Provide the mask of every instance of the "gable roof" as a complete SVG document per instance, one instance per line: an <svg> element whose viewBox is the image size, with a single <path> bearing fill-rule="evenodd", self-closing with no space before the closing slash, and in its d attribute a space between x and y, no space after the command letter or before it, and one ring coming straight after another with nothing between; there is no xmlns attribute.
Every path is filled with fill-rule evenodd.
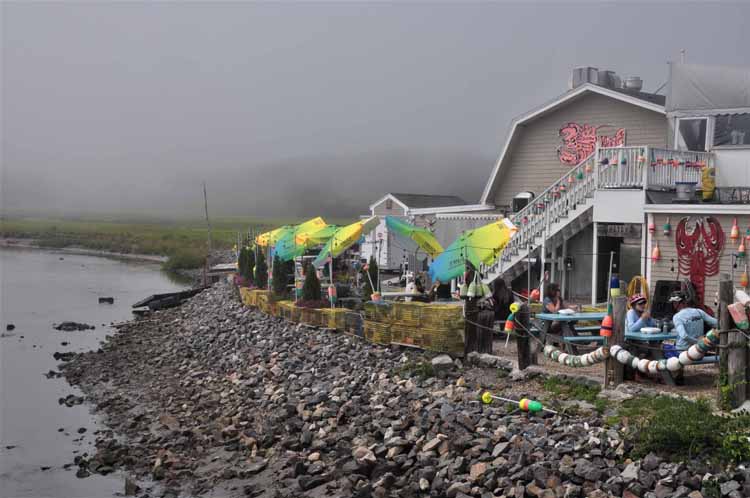
<svg viewBox="0 0 750 498"><path fill-rule="evenodd" d="M448 195L431 195L423 194L401 193L393 193L391 194L409 207L414 209L463 205L467 202L458 196Z"/></svg>
<svg viewBox="0 0 750 498"><path fill-rule="evenodd" d="M576 99L591 93L598 94L652 111L665 114L664 104L665 96L643 92L635 92L622 89L612 89L588 83L568 91L554 99L514 119L505 144L493 169L480 200L480 204L486 204L491 193L495 182L502 168L504 161L513 141L518 126L527 124L541 117L546 114L566 105Z"/></svg>
<svg viewBox="0 0 750 498"><path fill-rule="evenodd" d="M368 206L371 211L377 206L389 198L397 203L406 211L412 209L433 208L464 205L467 203L458 196L446 195L433 195L423 194L401 193L389 193Z"/></svg>

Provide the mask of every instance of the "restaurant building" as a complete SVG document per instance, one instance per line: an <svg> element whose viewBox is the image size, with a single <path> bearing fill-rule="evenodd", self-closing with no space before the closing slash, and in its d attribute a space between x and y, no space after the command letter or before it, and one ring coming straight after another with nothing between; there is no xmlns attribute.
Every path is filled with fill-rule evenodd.
<svg viewBox="0 0 750 498"><path fill-rule="evenodd" d="M625 281L637 275L646 275L653 291L656 281L689 279L702 285L706 305L712 305L720 273L734 273L737 284L744 268L744 260L737 258L739 239L730 238L735 220L743 237L750 226L750 69L672 63L665 95L643 92L640 77L621 78L615 73L590 67L574 69L567 92L515 118L479 202L468 206L427 206L403 211L401 215L417 223L431 226L445 245L461 231L501 215L509 216L520 230L495 264L481 269L487 282L504 277L516 290L538 285L544 268L552 281L560 283L565 297L601 303L606 297L609 267ZM706 236L724 234L724 243L707 248ZM709 192L716 186L712 200L703 202L703 192ZM697 269L702 261L711 263L708 271ZM675 244L693 242L689 250ZM660 257L651 258L658 244ZM672 228L665 231L668 217Z"/></svg>

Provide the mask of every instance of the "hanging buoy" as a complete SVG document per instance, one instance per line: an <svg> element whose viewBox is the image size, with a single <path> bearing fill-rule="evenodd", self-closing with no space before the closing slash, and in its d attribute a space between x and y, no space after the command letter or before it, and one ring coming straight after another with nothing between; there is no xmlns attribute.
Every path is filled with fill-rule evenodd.
<svg viewBox="0 0 750 498"><path fill-rule="evenodd" d="M669 236L671 232L671 229L670 218L668 217L664 225L663 226L663 233L665 236Z"/></svg>
<svg viewBox="0 0 750 498"><path fill-rule="evenodd" d="M747 265L745 267L745 271L741 274L740 279L740 286L744 288L747 288L750 281L750 280L748 276Z"/></svg>
<svg viewBox="0 0 750 498"><path fill-rule="evenodd" d="M613 320L611 315L606 315L602 321L600 332L600 336L607 337L611 337L613 329Z"/></svg>
<svg viewBox="0 0 750 498"><path fill-rule="evenodd" d="M555 414L558 414L558 412L543 407L541 402L524 398L519 401L514 400L498 396L492 395L489 391L485 391L481 396L481 401L486 404L491 404L493 400L503 401L509 403L516 404L521 411L536 413L534 412L544 411Z"/></svg>
<svg viewBox="0 0 750 498"><path fill-rule="evenodd" d="M648 225L648 229L649 233L654 234L656 229L653 221L650 221Z"/></svg>
<svg viewBox="0 0 750 498"><path fill-rule="evenodd" d="M329 285L328 288L328 294L329 300L330 302L335 304L337 300L337 291L335 285Z"/></svg>
<svg viewBox="0 0 750 498"><path fill-rule="evenodd" d="M659 260L661 256L660 250L657 242L652 250L651 258L653 262L655 262Z"/></svg>
<svg viewBox="0 0 750 498"><path fill-rule="evenodd" d="M472 281L469 285L467 290L466 297L471 298L472 298L476 297L477 293L477 286L475 281Z"/></svg>
<svg viewBox="0 0 750 498"><path fill-rule="evenodd" d="M740 239L740 244L738 248L737 257L740 258L745 258L746 254L746 250L745 241L744 239Z"/></svg>
<svg viewBox="0 0 750 498"><path fill-rule="evenodd" d="M616 297L620 295L620 283L619 278L615 275L613 275L610 281L610 294L612 297Z"/></svg>
<svg viewBox="0 0 750 498"><path fill-rule="evenodd" d="M584 174L583 170L579 169L576 174L576 180L580 181L584 179Z"/></svg>
<svg viewBox="0 0 750 498"><path fill-rule="evenodd" d="M627 160L626 157L623 157L620 162L620 164L624 166L625 165L627 164Z"/></svg>
<svg viewBox="0 0 750 498"><path fill-rule="evenodd" d="M514 317L514 313L510 313L508 317L506 319L504 326L504 332L508 333L512 333L513 332L515 328Z"/></svg>
<svg viewBox="0 0 750 498"><path fill-rule="evenodd" d="M587 163L584 169L586 174L588 174L592 173L593 169L592 165L589 163Z"/></svg>
<svg viewBox="0 0 750 498"><path fill-rule="evenodd" d="M535 301L539 301L540 299L540 294L541 296L539 289L533 289L530 294L530 300Z"/></svg>
<svg viewBox="0 0 750 498"><path fill-rule="evenodd" d="M559 190L562 194L562 192L566 192L567 188L564 183L560 185Z"/></svg>
<svg viewBox="0 0 750 498"><path fill-rule="evenodd" d="M737 224L737 220L735 217L733 220L733 224L731 228L730 234L730 238L732 241L736 241L739 237L739 229Z"/></svg>
<svg viewBox="0 0 750 498"><path fill-rule="evenodd" d="M511 312L511 314L513 314L517 313L520 309L520 303L516 302L514 302L510 304L509 308Z"/></svg>

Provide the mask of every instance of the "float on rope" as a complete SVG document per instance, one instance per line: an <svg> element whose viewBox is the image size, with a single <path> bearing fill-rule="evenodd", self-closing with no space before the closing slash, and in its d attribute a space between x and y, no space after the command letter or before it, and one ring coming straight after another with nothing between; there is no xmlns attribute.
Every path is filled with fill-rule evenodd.
<svg viewBox="0 0 750 498"><path fill-rule="evenodd" d="M590 366L605 360L610 356L610 352L609 348L603 346L590 353L579 355L568 354L550 345L544 347L543 353L546 358L566 366L577 368Z"/></svg>
<svg viewBox="0 0 750 498"><path fill-rule="evenodd" d="M544 408L541 402L524 398L519 401L514 400L498 396L492 395L489 391L485 391L481 396L482 403L491 404L493 400L503 401L509 403L517 405L520 410L527 412L535 413L541 411L552 413L557 415L559 413L550 409Z"/></svg>

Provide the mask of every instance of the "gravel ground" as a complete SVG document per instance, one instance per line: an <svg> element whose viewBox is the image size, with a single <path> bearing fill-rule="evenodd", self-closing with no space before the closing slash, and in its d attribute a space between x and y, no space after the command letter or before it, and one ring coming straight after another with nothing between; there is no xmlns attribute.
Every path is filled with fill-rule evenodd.
<svg viewBox="0 0 750 498"><path fill-rule="evenodd" d="M126 323L97 351L70 356L61 368L68 381L81 387L88 401L112 429L97 433L96 454L76 458L79 477L123 469L136 479L127 483L126 493L144 497L211 496L294 497L298 496L415 497L516 497L566 498L615 496L651 498L681 497L700 498L704 475L713 470L698 462L686 464L664 461L653 454L635 463L627 458L631 446L620 429L611 427L585 403L553 401L553 407L577 405L576 415L528 415L505 403L482 404L477 398L485 388L516 398L540 396L539 381L530 374L511 373L511 362L494 356L473 355L462 362L442 355L424 363L424 353L368 344L357 338L286 322L240 306L235 289L220 283L178 308L156 312L147 319ZM750 496L750 470L720 476L725 497ZM626 385L614 397L631 396Z"/></svg>

